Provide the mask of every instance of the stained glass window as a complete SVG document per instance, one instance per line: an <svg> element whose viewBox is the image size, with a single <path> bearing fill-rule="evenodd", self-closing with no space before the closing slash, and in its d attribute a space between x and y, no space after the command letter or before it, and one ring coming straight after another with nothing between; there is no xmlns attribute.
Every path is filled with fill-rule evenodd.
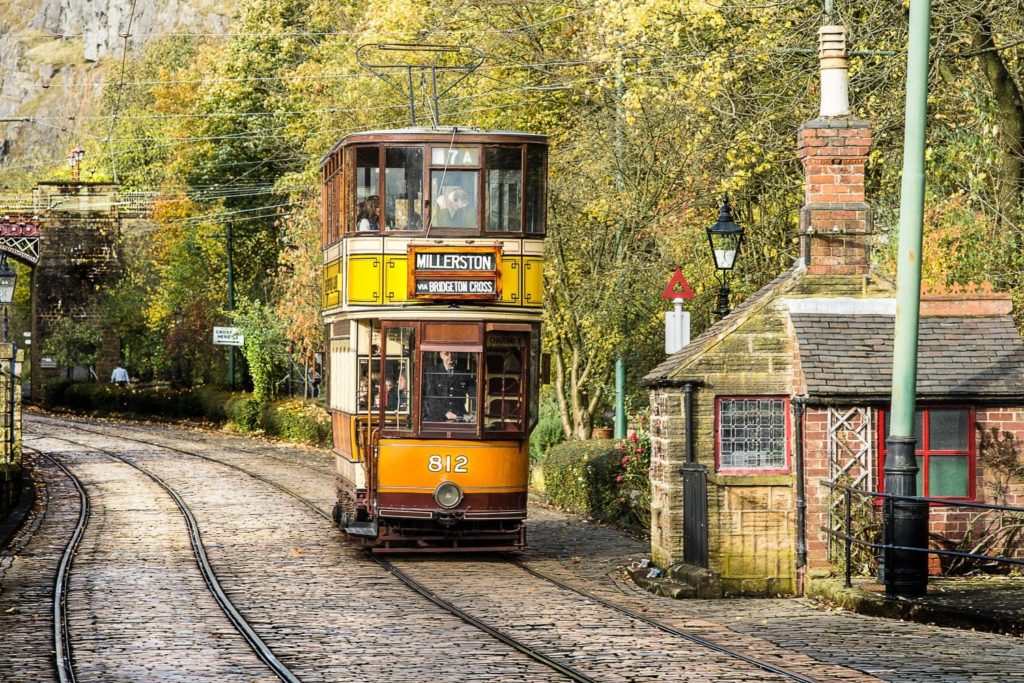
<svg viewBox="0 0 1024 683"><path fill-rule="evenodd" d="M786 401L780 398L730 398L718 400L719 447L719 469L786 469Z"/></svg>

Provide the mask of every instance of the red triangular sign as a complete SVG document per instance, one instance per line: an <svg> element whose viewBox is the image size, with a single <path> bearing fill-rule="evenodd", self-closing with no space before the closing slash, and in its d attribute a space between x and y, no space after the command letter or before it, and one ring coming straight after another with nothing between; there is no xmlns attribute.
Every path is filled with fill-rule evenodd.
<svg viewBox="0 0 1024 683"><path fill-rule="evenodd" d="M689 300L695 296L694 293L680 268L677 267L667 284L661 295L663 299L670 300L678 298Z"/></svg>

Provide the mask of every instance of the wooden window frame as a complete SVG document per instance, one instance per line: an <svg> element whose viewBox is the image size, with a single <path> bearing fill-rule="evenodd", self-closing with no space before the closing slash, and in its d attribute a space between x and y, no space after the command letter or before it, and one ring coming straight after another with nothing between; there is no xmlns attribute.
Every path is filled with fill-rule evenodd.
<svg viewBox="0 0 1024 683"><path fill-rule="evenodd" d="M532 331L514 330L490 329L484 331L483 352L483 374L480 381L482 392L480 416L483 433L488 436L525 437L528 431L528 412L529 386L530 376L529 371L531 362L530 355L531 350L530 345ZM486 421L486 409L484 404L487 394L487 386L490 379L486 364L486 359L488 348L487 343L490 335L516 335L523 340L521 366L519 372L519 390L518 394L519 406L519 417L520 428L514 431L506 430L489 430L484 426Z"/></svg>
<svg viewBox="0 0 1024 683"><path fill-rule="evenodd" d="M383 379L379 383L378 390L378 408L367 411L376 424L381 425L381 436L385 438L433 438L479 440L525 440L529 433L529 416L528 403L531 394L530 371L532 361L530 357L530 339L540 331L535 326L527 324L506 324L477 321L410 321L383 319L376 321L379 326L382 349L379 358L378 377L383 378L386 368L386 333L389 328L409 328L415 330L414 367L409 390L412 404L412 430L387 429L385 420L386 402ZM458 351L460 347L475 355L477 362L476 397L477 413L475 422L461 429L443 429L433 427L444 423L423 423L422 396L426 366L423 355L435 351L424 348L444 345ZM489 431L484 429L484 405L486 370L486 341L488 333L521 333L527 336L520 383L522 429L518 431ZM476 328L477 340L437 340L425 341L427 327L448 324ZM373 405L373 395L368 398L369 405ZM360 411L361 416L368 413Z"/></svg>
<svg viewBox="0 0 1024 683"><path fill-rule="evenodd" d="M971 405L958 404L952 405L933 404L916 407L915 413L922 412L921 438L922 443L920 448L915 448L915 456L922 456L922 468L919 473L922 478L922 496L933 497L951 501L977 502L977 435L976 408ZM968 414L968 436L967 451L924 448L930 445L930 430L928 412L932 410L966 410ZM930 457L955 456L968 458L968 493L967 497L953 496L931 496L929 476ZM877 490L881 492L885 491L885 468L888 408L880 408L876 410L877 435L878 444L877 451ZM876 504L880 504L882 499L876 499Z"/></svg>
<svg viewBox="0 0 1024 683"><path fill-rule="evenodd" d="M779 395L723 395L715 397L714 410L714 443L715 471L720 474L730 476L768 475L791 474L791 459L792 437L790 401L789 396ZM723 467L721 463L721 428L720 419L722 402L734 400L782 400L784 420L784 466L780 468L776 467L752 468Z"/></svg>

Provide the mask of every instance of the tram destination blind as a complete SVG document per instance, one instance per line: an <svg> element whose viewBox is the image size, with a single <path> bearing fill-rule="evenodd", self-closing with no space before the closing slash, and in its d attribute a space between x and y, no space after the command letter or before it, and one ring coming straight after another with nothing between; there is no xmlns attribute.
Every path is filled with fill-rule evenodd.
<svg viewBox="0 0 1024 683"><path fill-rule="evenodd" d="M446 271L469 272L492 271L496 270L495 253L458 253L429 252L415 254L415 267L417 271Z"/></svg>
<svg viewBox="0 0 1024 683"><path fill-rule="evenodd" d="M461 299L494 300L500 296L498 272L500 268L500 251L495 247L469 247L461 249L453 249L449 247L428 247L411 245L409 251L409 294L411 298L444 300Z"/></svg>
<svg viewBox="0 0 1024 683"><path fill-rule="evenodd" d="M415 284L415 293L419 296L473 295L480 296L493 296L497 294L494 279L455 279L421 278L417 277Z"/></svg>

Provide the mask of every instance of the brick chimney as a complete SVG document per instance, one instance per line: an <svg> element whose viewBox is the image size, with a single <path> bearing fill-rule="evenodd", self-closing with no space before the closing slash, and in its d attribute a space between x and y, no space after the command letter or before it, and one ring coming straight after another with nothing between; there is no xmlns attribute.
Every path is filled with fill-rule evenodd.
<svg viewBox="0 0 1024 683"><path fill-rule="evenodd" d="M821 105L819 117L804 123L798 133L798 154L805 172L805 202L800 215L801 254L810 274L842 275L866 274L869 268L872 225L870 210L865 201L864 178L866 160L870 149L872 133L869 122L850 116L848 99L848 67L844 26L824 26L819 31L819 53L821 80Z"/></svg>

